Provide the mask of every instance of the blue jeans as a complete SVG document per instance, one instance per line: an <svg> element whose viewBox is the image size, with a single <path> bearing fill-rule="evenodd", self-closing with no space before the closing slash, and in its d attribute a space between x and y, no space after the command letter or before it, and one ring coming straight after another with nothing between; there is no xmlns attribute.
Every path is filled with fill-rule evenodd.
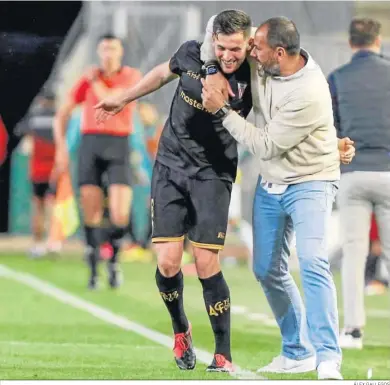
<svg viewBox="0 0 390 385"><path fill-rule="evenodd" d="M254 255L253 268L256 279L260 282L277 321L282 335L282 355L295 360L305 359L316 354L317 363L328 360L341 361L341 350L338 343L339 330L336 291L328 260L327 249L328 234L327 227L338 186L338 182L313 181L290 185L284 193L276 195L269 194L260 184L259 178L255 195L253 213L254 243ZM296 234L296 244L305 301L304 305L297 287L289 271L288 260L290 253L289 246L294 230Z"/></svg>

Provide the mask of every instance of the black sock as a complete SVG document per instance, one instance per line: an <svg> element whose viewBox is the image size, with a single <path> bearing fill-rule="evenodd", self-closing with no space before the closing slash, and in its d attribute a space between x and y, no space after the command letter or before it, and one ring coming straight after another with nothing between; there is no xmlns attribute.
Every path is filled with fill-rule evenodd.
<svg viewBox="0 0 390 385"><path fill-rule="evenodd" d="M129 223L127 227L127 232L129 235L133 243L137 243L137 236L136 238L133 225L133 221L132 218L130 218Z"/></svg>
<svg viewBox="0 0 390 385"><path fill-rule="evenodd" d="M113 225L111 228L109 240L110 245L111 245L113 250L113 254L110 261L112 263L116 263L117 261L117 257L123 241L124 236L126 232L126 228L124 227L120 227Z"/></svg>
<svg viewBox="0 0 390 385"><path fill-rule="evenodd" d="M204 279L199 278L200 281L203 287L203 295L206 308L214 334L215 340L215 354L223 354L227 360L231 362L230 331L230 291L221 271L220 272L211 277Z"/></svg>
<svg viewBox="0 0 390 385"><path fill-rule="evenodd" d="M85 228L85 235L87 246L88 246L87 257L91 271L91 276L97 276L97 270L98 264L100 257L100 227L92 227L85 224L84 230Z"/></svg>
<svg viewBox="0 0 390 385"><path fill-rule="evenodd" d="M141 246L145 249L147 249L149 244L150 244L152 237L152 224L150 219L149 217L148 226L148 230L146 235L144 241L143 241Z"/></svg>
<svg viewBox="0 0 390 385"><path fill-rule="evenodd" d="M376 274L379 257L369 254L366 261L365 274L365 283L367 284L369 283L376 278Z"/></svg>
<svg viewBox="0 0 390 385"><path fill-rule="evenodd" d="M187 318L184 311L183 296L183 275L181 269L175 276L168 278L163 276L157 267L156 274L156 282L161 296L170 314L174 331L175 334L179 333L183 333L187 331L189 326Z"/></svg>

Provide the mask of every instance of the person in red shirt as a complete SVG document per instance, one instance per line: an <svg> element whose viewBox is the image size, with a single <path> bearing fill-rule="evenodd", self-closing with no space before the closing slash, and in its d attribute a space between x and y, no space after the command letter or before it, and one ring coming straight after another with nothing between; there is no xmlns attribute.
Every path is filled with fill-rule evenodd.
<svg viewBox="0 0 390 385"><path fill-rule="evenodd" d="M32 232L34 244L30 252L32 256L43 256L46 252L46 248L43 243L45 235L45 221L46 215L50 216L52 206L55 192L50 183L50 176L54 165L55 151L54 143L32 134L32 149L30 161L30 178L32 185L33 194L32 199L33 212L31 218Z"/></svg>
<svg viewBox="0 0 390 385"><path fill-rule="evenodd" d="M31 229L33 240L33 244L29 251L31 257L39 257L44 255L48 251L55 251L47 248L45 240L45 227L46 219L50 219L55 191L54 186L51 185L50 180L51 173L54 165L55 153L55 149L52 134L52 128L53 118L55 114L55 96L47 90L42 90L38 96L37 101L27 114L18 124L15 128L14 133L19 136L25 135L25 139L29 145L30 152L29 169L29 177L32 189L31 216Z"/></svg>
<svg viewBox="0 0 390 385"><path fill-rule="evenodd" d="M96 123L94 105L106 97L120 93L125 89L134 85L142 78L139 70L122 65L123 47L121 40L112 35L105 35L99 39L97 50L100 61L100 66L91 68L82 76L70 92L66 100L57 112L54 123L54 134L56 146L55 172L56 176L68 169L69 157L66 147L65 135L66 125L72 111L76 105L83 104L81 133L82 131L82 141L79 151L78 178L85 230L88 258L90 268L89 289L95 289L97 285L99 253L100 245L100 225L102 221L104 207L103 203L102 176L107 174L108 182L108 199L110 220L113 225L110 238L114 253L108 265L110 286L115 289L119 284L119 272L117 264L117 255L128 224L131 204L132 192L130 186L130 173L128 137L132 131L133 114L135 107L135 103L129 104L121 113L101 124Z"/></svg>

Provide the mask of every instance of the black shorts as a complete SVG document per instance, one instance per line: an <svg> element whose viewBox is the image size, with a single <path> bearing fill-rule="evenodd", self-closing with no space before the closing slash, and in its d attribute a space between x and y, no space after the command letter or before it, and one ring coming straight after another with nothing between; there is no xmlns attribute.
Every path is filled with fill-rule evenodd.
<svg viewBox="0 0 390 385"><path fill-rule="evenodd" d="M152 242L179 241L184 239L184 235L188 233L188 238L193 245L198 247L219 250L223 248L227 229L229 208L232 188L231 182L218 179L202 180L194 178L190 178L155 161L152 180L151 203L152 229Z"/></svg>
<svg viewBox="0 0 390 385"><path fill-rule="evenodd" d="M130 185L131 180L130 159L130 154L128 137L117 137L110 135L99 135L83 134L79 151L78 172L78 182L79 186L86 185L96 185L101 187L103 185L102 176L106 173L108 185L116 184L125 185Z"/></svg>
<svg viewBox="0 0 390 385"><path fill-rule="evenodd" d="M39 182L41 183L32 182L32 184L33 196L34 196L41 199L45 198L48 195L55 195L56 191L54 187L52 186L47 182Z"/></svg>

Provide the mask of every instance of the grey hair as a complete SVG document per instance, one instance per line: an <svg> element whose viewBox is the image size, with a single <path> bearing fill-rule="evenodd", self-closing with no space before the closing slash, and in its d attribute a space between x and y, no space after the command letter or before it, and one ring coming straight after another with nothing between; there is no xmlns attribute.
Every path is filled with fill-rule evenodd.
<svg viewBox="0 0 390 385"><path fill-rule="evenodd" d="M297 27L293 21L285 17L274 17L267 20L258 27L266 26L268 30L267 33L267 42L270 47L274 49L278 47L284 48L288 55L292 56L300 53L300 36Z"/></svg>

